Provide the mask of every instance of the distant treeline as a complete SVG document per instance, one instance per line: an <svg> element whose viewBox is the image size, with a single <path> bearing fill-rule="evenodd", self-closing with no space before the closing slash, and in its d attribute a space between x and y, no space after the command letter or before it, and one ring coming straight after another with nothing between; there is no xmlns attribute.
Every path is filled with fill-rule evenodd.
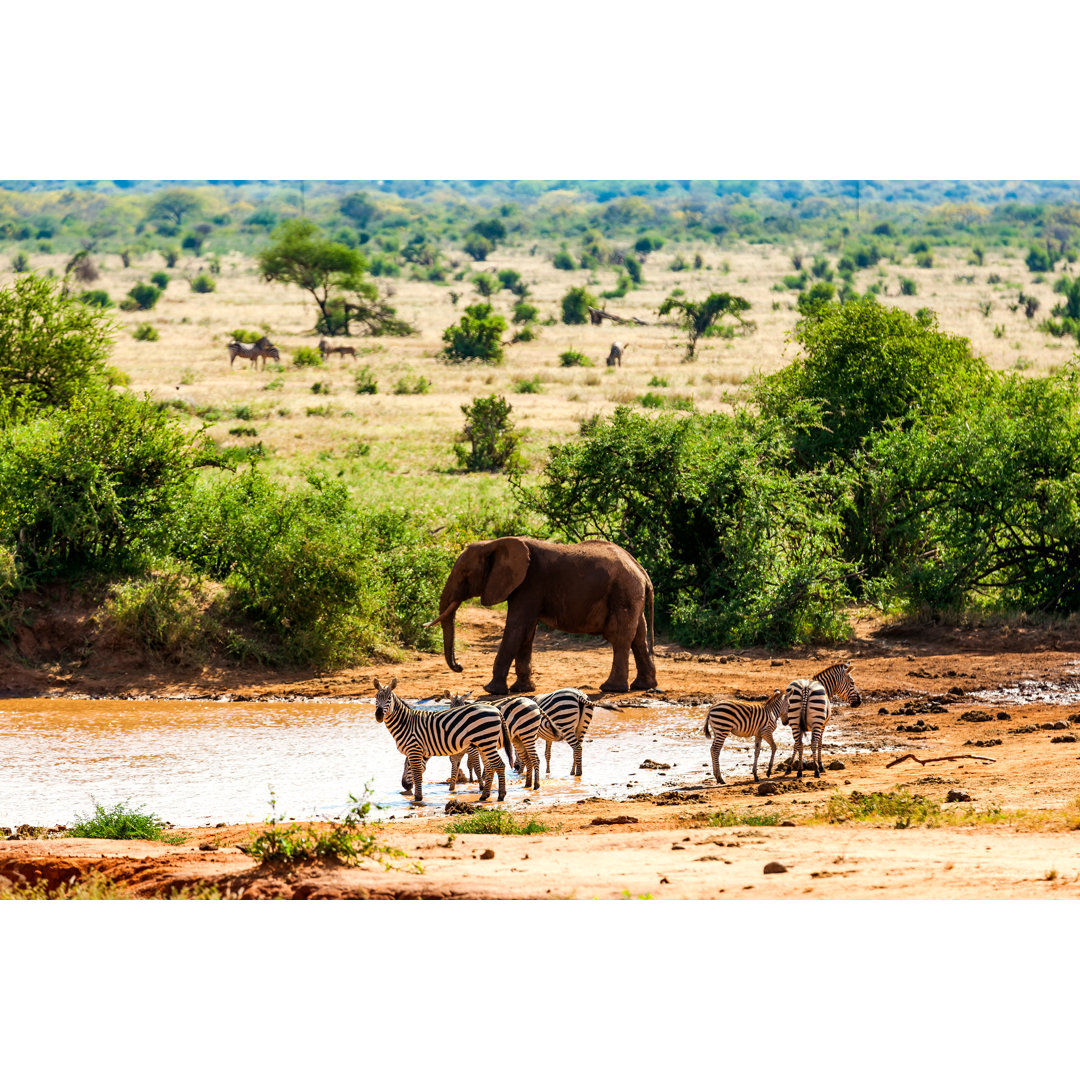
<svg viewBox="0 0 1080 1080"><path fill-rule="evenodd" d="M862 238L883 235L938 245L1048 247L1063 253L1080 231L1080 182L672 181L389 181L317 182L257 181L109 182L0 182L0 247L10 252L88 251L132 256L155 250L201 255L256 251L283 221L304 216L328 232L334 240L362 250L389 275L406 266L430 266L439 250L468 250L475 260L488 253L469 239L480 235L493 245L554 247L579 244L591 232L627 245L649 234L674 243L724 244L735 241L819 246L835 252Z"/></svg>

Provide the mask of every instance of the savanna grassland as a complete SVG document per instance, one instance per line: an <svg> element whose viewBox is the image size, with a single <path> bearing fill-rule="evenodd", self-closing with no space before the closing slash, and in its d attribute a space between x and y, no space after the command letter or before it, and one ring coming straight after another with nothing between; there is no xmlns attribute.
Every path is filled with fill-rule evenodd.
<svg viewBox="0 0 1080 1080"><path fill-rule="evenodd" d="M167 272L172 280L152 311L109 311L120 327L111 362L131 379L130 388L192 412L213 409L221 414L208 429L215 443L241 451L261 444L268 475L294 480L313 467L339 475L360 497L380 505L413 509L437 517L504 501L507 482L502 475L460 471L451 448L464 423L461 407L475 397L501 393L511 404L528 466L541 465L548 445L576 435L583 420L652 394L676 407L723 411L752 373L777 371L795 352L787 336L801 317L782 278L793 273L791 245L700 246L667 247L644 260L644 284L621 298L598 302L609 312L650 325L563 325L559 301L571 286L584 286L597 295L615 284L617 270L555 270L549 252L501 247L483 263L474 263L461 250L448 253L467 278L442 284L389 278L397 312L419 330L415 336L332 338L357 350L357 358L331 356L324 367L293 367L297 347L314 347L323 335L312 330L318 311L308 295L294 286L265 282L251 256L222 254L216 291L199 295L185 279L205 269L207 258L186 258L172 271L156 252L124 268L118 255L98 257L101 279L92 285L118 299L153 272ZM880 302L913 313L928 306L938 314L941 330L970 338L973 350L997 370L1043 374L1071 358L1072 342L1042 333L1016 302L1020 290L1039 299L1043 313L1056 303L1051 280L1034 281L1020 251L987 254L983 266L971 266L970 250L936 254L932 268L918 267L915 255L854 273L857 291L881 284ZM475 273L499 269L518 269L541 316L536 340L511 345L501 366L445 363L439 359L443 330L480 298L469 280ZM704 338L693 363L684 363L685 334L655 313L665 297L679 287L691 298L725 290L747 298L755 331L729 339ZM225 348L236 328L267 333L283 354L281 365L255 370L240 358L231 368ZM32 269L62 273L66 257L39 254L30 258ZM608 369L603 362L613 340L630 345L623 367ZM355 393L355 373L368 367L379 388L374 395ZM566 350L582 351L595 367L561 367L559 358ZM394 393L402 379L412 387L420 376L431 382L427 393ZM157 341L136 341L132 332L147 322L159 333ZM514 297L504 290L493 303L508 321ZM900 278L916 282L915 295L900 294ZM517 392L521 382L539 383L540 392ZM14 280L9 270L0 273L0 288ZM691 266L669 269L677 255ZM797 247L807 262L817 252Z"/></svg>

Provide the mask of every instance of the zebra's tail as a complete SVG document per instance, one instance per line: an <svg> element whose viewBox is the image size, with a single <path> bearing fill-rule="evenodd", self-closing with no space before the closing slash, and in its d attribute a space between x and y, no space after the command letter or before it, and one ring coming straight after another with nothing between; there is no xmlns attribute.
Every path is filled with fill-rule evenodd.
<svg viewBox="0 0 1080 1080"><path fill-rule="evenodd" d="M810 683L807 683L802 692L799 722L800 729L804 734L810 730L808 720L808 708L811 690Z"/></svg>
<svg viewBox="0 0 1080 1080"><path fill-rule="evenodd" d="M510 738L508 726L504 716L501 721L502 733L504 748L509 767L513 768L514 749Z"/></svg>
<svg viewBox="0 0 1080 1080"><path fill-rule="evenodd" d="M707 713L704 725L703 732L704 736L711 736L710 726L708 713Z"/></svg>

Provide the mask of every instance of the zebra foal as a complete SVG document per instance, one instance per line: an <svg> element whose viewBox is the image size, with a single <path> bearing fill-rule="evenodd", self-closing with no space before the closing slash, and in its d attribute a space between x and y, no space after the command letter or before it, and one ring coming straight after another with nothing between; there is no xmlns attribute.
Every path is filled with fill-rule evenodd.
<svg viewBox="0 0 1080 1080"><path fill-rule="evenodd" d="M423 803L422 782L425 757L463 755L472 747L476 748L484 765L479 801L486 801L490 795L494 772L499 775L498 801L504 801L506 793L505 767L498 752L502 734L502 715L497 709L479 702L439 711L422 711L410 707L394 694L397 681L396 676L388 686L384 686L375 678L375 717L377 722L385 723L399 749L406 757L412 772L413 804ZM451 774L450 791L456 790L457 769L455 764Z"/></svg>
<svg viewBox="0 0 1080 1080"><path fill-rule="evenodd" d="M762 705L738 701L725 701L715 704L708 709L703 734L712 736L711 753L713 773L718 784L726 784L719 769L719 755L728 736L755 738L753 769L753 780L758 781L758 762L763 740L767 742L772 750L766 776L771 776L776 750L776 744L773 736L785 699L784 692L776 688Z"/></svg>
<svg viewBox="0 0 1080 1080"><path fill-rule="evenodd" d="M836 698L854 706L861 705L861 697L850 674L851 666L849 662L841 662L824 669L811 678L791 681L785 692L782 722L791 726L794 739L794 750L786 766L789 772L798 756L797 777L801 778L803 770L803 737L809 732L811 739L811 755L815 777L820 777L822 770L821 758L823 734L832 712L832 699Z"/></svg>

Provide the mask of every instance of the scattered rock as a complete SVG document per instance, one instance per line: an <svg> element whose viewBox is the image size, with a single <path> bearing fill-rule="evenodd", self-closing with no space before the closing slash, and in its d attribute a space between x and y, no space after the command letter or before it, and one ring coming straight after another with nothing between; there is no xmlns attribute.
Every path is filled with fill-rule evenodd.
<svg viewBox="0 0 1080 1080"><path fill-rule="evenodd" d="M957 686L953 686L948 690L948 694L958 697L963 697L966 692L963 687Z"/></svg>
<svg viewBox="0 0 1080 1080"><path fill-rule="evenodd" d="M759 784L757 791L758 796L774 795L780 793L780 786L777 782L767 781Z"/></svg>
<svg viewBox="0 0 1080 1080"><path fill-rule="evenodd" d="M989 713L982 710L970 710L961 714L959 718L961 722L972 722L976 723L989 722L993 721L994 717Z"/></svg>
<svg viewBox="0 0 1080 1080"><path fill-rule="evenodd" d="M1077 735L1072 734L1067 734L1065 735L1055 736L1051 739L1051 743L1074 743L1078 741Z"/></svg>
<svg viewBox="0 0 1080 1080"><path fill-rule="evenodd" d="M921 719L915 724L907 725L901 724L896 727L897 732L919 734L939 730L938 726L929 724Z"/></svg>
<svg viewBox="0 0 1080 1080"><path fill-rule="evenodd" d="M619 815L611 818L597 817L592 820L589 825L596 826L631 824L638 823L638 818L627 815Z"/></svg>
<svg viewBox="0 0 1080 1080"><path fill-rule="evenodd" d="M1072 724L1075 723L1080 723L1080 713L1073 713L1075 714L1070 714L1067 718L1068 723Z"/></svg>
<svg viewBox="0 0 1080 1080"><path fill-rule="evenodd" d="M796 827L796 823L790 820L786 820L780 823L780 827Z"/></svg>
<svg viewBox="0 0 1080 1080"><path fill-rule="evenodd" d="M946 796L946 802L951 803L968 802L972 801L972 796L968 793L960 789L950 789Z"/></svg>
<svg viewBox="0 0 1080 1080"><path fill-rule="evenodd" d="M451 799L445 804L444 813L448 816L464 814L465 815L470 815L474 813L474 808L472 804L461 800Z"/></svg>
<svg viewBox="0 0 1080 1080"><path fill-rule="evenodd" d="M846 765L840 760L833 760L825 767L831 771L840 771L846 769Z"/></svg>
<svg viewBox="0 0 1080 1080"><path fill-rule="evenodd" d="M1007 711L1002 710L997 712L996 716L998 720L1002 721L1006 721L1012 718Z"/></svg>
<svg viewBox="0 0 1080 1080"><path fill-rule="evenodd" d="M775 659L771 660L771 667L778 667L783 666L783 661Z"/></svg>
<svg viewBox="0 0 1080 1080"><path fill-rule="evenodd" d="M1020 727L1008 730L1008 734L1025 734L1034 732L1039 729L1034 725L1026 725Z"/></svg>
<svg viewBox="0 0 1080 1080"><path fill-rule="evenodd" d="M486 849L480 854L479 858L482 860L490 860L495 858L495 854L494 850L490 849Z"/></svg>
<svg viewBox="0 0 1080 1080"><path fill-rule="evenodd" d="M1001 745L1003 740L999 739L987 739L985 740L967 740L963 745L983 748Z"/></svg>
<svg viewBox="0 0 1080 1080"><path fill-rule="evenodd" d="M199 851L212 851L217 850L217 845L211 842L205 842L199 845Z"/></svg>
<svg viewBox="0 0 1080 1080"><path fill-rule="evenodd" d="M889 715L889 710L883 706L878 709L878 715Z"/></svg>
<svg viewBox="0 0 1080 1080"><path fill-rule="evenodd" d="M660 793L651 797L655 804L659 806L690 802L706 802L707 796L702 792L690 792L675 790ZM634 796L631 798L640 798L643 796ZM644 798L651 798L646 794Z"/></svg>
<svg viewBox="0 0 1080 1080"><path fill-rule="evenodd" d="M773 861L766 864L763 871L766 874L772 874L788 872L788 868L784 865L775 861Z"/></svg>
<svg viewBox="0 0 1080 1080"><path fill-rule="evenodd" d="M651 770L669 769L673 766L669 764L656 762L651 759L647 759L637 767L640 769L653 769Z"/></svg>

